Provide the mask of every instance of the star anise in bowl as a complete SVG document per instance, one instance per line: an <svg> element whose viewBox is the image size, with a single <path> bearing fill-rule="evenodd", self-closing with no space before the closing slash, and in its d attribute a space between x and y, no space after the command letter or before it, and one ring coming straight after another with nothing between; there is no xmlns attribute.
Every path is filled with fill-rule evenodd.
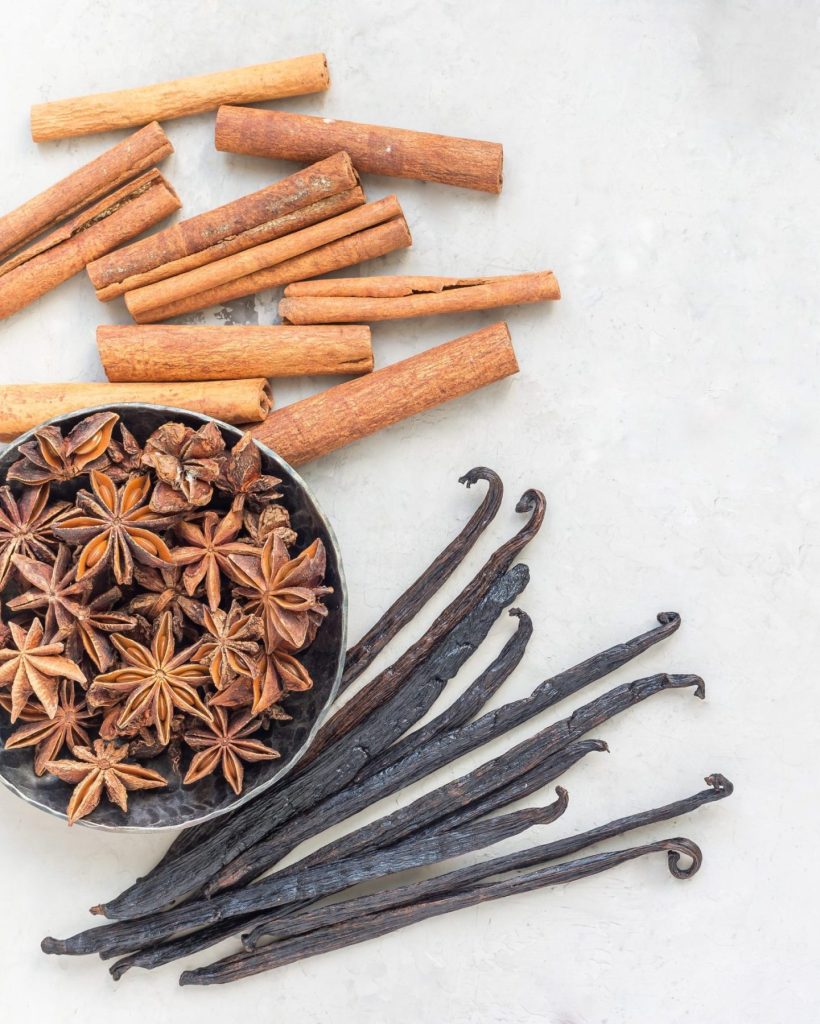
<svg viewBox="0 0 820 1024"><path fill-rule="evenodd" d="M219 814L275 781L296 762L335 691L343 661L344 596L334 537L308 490L292 469L246 434L196 414L136 405L56 418L12 444L0 458L0 777L30 802L67 818L107 828L157 828L191 824Z"/></svg>

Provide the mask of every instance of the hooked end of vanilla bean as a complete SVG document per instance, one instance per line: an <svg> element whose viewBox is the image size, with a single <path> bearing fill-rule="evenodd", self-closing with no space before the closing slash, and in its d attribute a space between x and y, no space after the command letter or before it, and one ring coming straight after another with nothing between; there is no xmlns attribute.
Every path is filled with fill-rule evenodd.
<svg viewBox="0 0 820 1024"><path fill-rule="evenodd" d="M690 677L691 683L689 684L695 686L694 695L699 699L705 699L706 693L705 683L701 676L693 675Z"/></svg>
<svg viewBox="0 0 820 1024"><path fill-rule="evenodd" d="M662 848L667 850L667 860L670 873L677 879L685 880L694 876L702 866L703 855L699 846L691 840L681 837L665 841L660 844ZM680 863L683 856L688 858L692 861L688 867L681 867Z"/></svg>
<svg viewBox="0 0 820 1024"><path fill-rule="evenodd" d="M657 620L660 625L671 627L668 632L673 632L679 628L681 623L681 617L678 612L671 611L667 612L662 612L657 615Z"/></svg>
<svg viewBox="0 0 820 1024"><path fill-rule="evenodd" d="M129 970L132 965L125 959L114 964L109 968L109 972L113 980L119 981L124 974Z"/></svg>
<svg viewBox="0 0 820 1024"><path fill-rule="evenodd" d="M542 516L546 508L546 498L542 492L534 488L530 488L524 492L515 507L515 511L519 513L533 512L538 513Z"/></svg>
<svg viewBox="0 0 820 1024"><path fill-rule="evenodd" d="M502 481L496 472L486 467L480 466L473 468L459 478L457 481L468 488L482 479L492 486L503 488Z"/></svg>
<svg viewBox="0 0 820 1024"><path fill-rule="evenodd" d="M718 793L724 796L728 796L732 794L734 790L734 784L720 773L714 773L705 777L704 781Z"/></svg>

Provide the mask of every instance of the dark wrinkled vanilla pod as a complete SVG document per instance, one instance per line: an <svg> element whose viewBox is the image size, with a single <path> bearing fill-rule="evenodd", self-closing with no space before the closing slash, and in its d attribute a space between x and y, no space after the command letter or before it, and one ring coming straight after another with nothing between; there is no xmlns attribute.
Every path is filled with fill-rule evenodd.
<svg viewBox="0 0 820 1024"><path fill-rule="evenodd" d="M519 564L495 579L471 612L455 627L414 671L419 683L403 687L341 742L325 754L299 779L288 778L280 788L260 794L256 799L229 816L220 819L219 828L179 856L147 875L111 902L95 909L114 919L128 919L153 913L200 889L230 861L283 824L331 794L344 788L368 759L389 745L427 712L445 684L477 648L502 610L520 594L530 578L527 567Z"/></svg>
<svg viewBox="0 0 820 1024"><path fill-rule="evenodd" d="M690 879L698 870L702 862L702 854L698 846L689 839L675 838L608 853L602 853L561 864L544 867L507 879L485 883L430 899L356 917L344 922L281 941L254 952L239 953L203 968L184 972L180 978L180 985L227 983L334 949L366 941L429 918L511 895L586 878L637 858L658 852L666 853L670 873L677 879ZM688 857L693 861L688 868L680 868L681 857Z"/></svg>
<svg viewBox="0 0 820 1024"><path fill-rule="evenodd" d="M461 563L498 512L503 495L503 485L499 476L487 467L475 467L458 480L468 488L484 479L488 484L487 492L481 504L464 528L415 581L402 594L359 641L347 651L344 672L339 692L344 692L369 666L375 658L441 587Z"/></svg>
<svg viewBox="0 0 820 1024"><path fill-rule="evenodd" d="M549 843L455 870L420 882L306 911L288 912L288 908L254 927L242 940L247 949L253 950L265 939L279 940L355 917L452 891L462 890L495 875L536 866L575 854L596 844L644 827L681 816L732 795L733 784L721 774L712 774L705 779L710 788L664 806L614 820L602 826Z"/></svg>
<svg viewBox="0 0 820 1024"><path fill-rule="evenodd" d="M192 902L149 918L116 922L88 930L63 941L50 938L42 940L43 952L76 955L99 953L110 955L124 954L143 947L148 942L161 941L190 930L252 912L332 894L364 881L442 861L492 845L538 824L548 824L561 815L567 806L566 791L558 787L558 800L546 807L529 808L463 826L447 832L409 839L386 850L379 850L346 860L318 865L297 875L285 874L264 879L252 885L208 899Z"/></svg>
<svg viewBox="0 0 820 1024"><path fill-rule="evenodd" d="M420 660L452 630L454 624L478 603L499 574L507 570L520 552L539 531L545 515L546 500L539 490L531 489L523 494L516 506L516 512L531 514L528 523L512 538L498 549L460 594L438 617L422 638L410 647L401 658L371 681L338 711L319 731L307 754L300 761L299 774L326 749L348 734L388 697L397 691Z"/></svg>

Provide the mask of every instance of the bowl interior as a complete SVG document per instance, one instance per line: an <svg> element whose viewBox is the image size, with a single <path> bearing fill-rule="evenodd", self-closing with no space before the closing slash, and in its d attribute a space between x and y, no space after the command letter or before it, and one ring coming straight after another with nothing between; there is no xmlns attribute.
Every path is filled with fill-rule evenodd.
<svg viewBox="0 0 820 1024"><path fill-rule="evenodd" d="M333 531L306 484L291 467L269 449L261 445L263 472L281 478L282 503L288 508L298 538L295 550L300 550L318 536L327 550L327 583L334 591L326 599L328 614L310 647L300 657L315 682L311 690L287 695L282 704L293 721L272 723L271 733L261 734L282 756L274 761L245 764L245 785L239 798L217 772L192 785L182 786L181 775L173 771L167 753L143 763L164 775L170 781L166 789L130 793L127 816L105 800L81 823L105 829L121 831L157 830L195 824L227 812L279 780L298 762L335 695L343 667L346 633L346 589L338 547ZM5 750L5 741L14 729L3 712L0 727L0 778L16 793L34 805L63 817L71 787L52 776L37 777L34 772L32 749ZM161 424L171 419L198 428L210 418L194 413L164 407L136 404L101 407L55 418L64 433L91 412L112 408L141 443ZM16 440L0 456L0 483L4 483L9 466L17 459L16 447L31 436L31 432ZM239 429L215 420L230 447L242 436Z"/></svg>

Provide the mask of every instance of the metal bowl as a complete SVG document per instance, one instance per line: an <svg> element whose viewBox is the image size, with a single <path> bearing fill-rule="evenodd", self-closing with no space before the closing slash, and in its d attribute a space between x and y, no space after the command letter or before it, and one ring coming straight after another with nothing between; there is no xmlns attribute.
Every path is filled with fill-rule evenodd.
<svg viewBox="0 0 820 1024"><path fill-rule="evenodd" d="M270 741L282 754L278 760L245 765L245 787L237 797L221 776L212 775L192 785L183 786L180 775L173 773L167 754L144 763L170 780L167 789L130 792L127 816L105 800L80 824L103 830L125 832L161 831L200 823L231 811L283 778L298 763L329 709L336 694L343 670L347 622L347 597L345 580L336 536L311 491L299 474L273 451L260 443L264 473L282 478L283 502L289 510L300 548L316 537L321 537L327 551L327 582L334 590L327 600L328 615L302 659L315 681L312 690L289 695L284 704L293 721L273 723ZM14 728L4 715L0 730L0 777L5 785L29 804L64 818L71 787L52 776L38 777L34 774L32 752L28 749L7 751L4 743ZM198 428L212 418L197 413L161 406L133 403L96 407L52 418L48 423L59 425L65 433L78 421L93 412L110 410L118 413L127 427L142 443L153 430L170 419ZM33 429L10 443L0 457L0 483L4 483L8 469L18 457L17 448L33 436ZM228 443L235 443L243 434L235 427L213 419Z"/></svg>

